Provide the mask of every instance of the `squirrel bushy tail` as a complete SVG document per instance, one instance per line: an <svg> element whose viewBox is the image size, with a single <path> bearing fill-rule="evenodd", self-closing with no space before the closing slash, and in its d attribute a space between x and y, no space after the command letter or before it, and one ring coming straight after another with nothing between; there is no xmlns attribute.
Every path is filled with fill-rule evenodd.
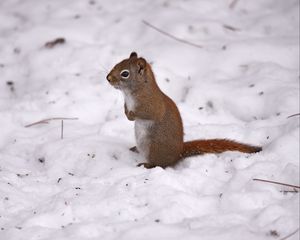
<svg viewBox="0 0 300 240"><path fill-rule="evenodd" d="M184 142L183 151L181 155L182 158L209 153L221 153L227 151L237 151L247 153L253 153L258 152L262 150L262 148L257 146L253 146L237 142L231 140L223 139L211 139L209 140L196 140L192 141Z"/></svg>

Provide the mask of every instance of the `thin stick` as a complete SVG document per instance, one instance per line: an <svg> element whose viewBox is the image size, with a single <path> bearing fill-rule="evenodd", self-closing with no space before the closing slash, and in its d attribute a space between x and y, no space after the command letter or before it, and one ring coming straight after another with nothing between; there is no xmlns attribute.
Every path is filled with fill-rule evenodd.
<svg viewBox="0 0 300 240"><path fill-rule="evenodd" d="M32 123L25 126L27 128L35 125L42 124L47 124L50 122L48 121L59 120L78 120L78 118L68 118L60 117L56 117L54 118L50 118L41 120L37 122Z"/></svg>
<svg viewBox="0 0 300 240"><path fill-rule="evenodd" d="M234 31L239 31L241 30L237 28L229 25L224 24L223 27L229 30Z"/></svg>
<svg viewBox="0 0 300 240"><path fill-rule="evenodd" d="M238 0L234 0L230 3L229 7L230 9L234 9L234 8L238 2Z"/></svg>
<svg viewBox="0 0 300 240"><path fill-rule="evenodd" d="M142 20L143 24L144 24L149 27L170 38L177 41L191 46L199 48L203 48L203 46L195 43L193 43L184 39L179 38L169 33L164 31L144 20Z"/></svg>
<svg viewBox="0 0 300 240"><path fill-rule="evenodd" d="M279 191L285 194L290 193L298 193L298 190L295 189L291 191Z"/></svg>
<svg viewBox="0 0 300 240"><path fill-rule="evenodd" d="M297 229L293 232L286 236L280 239L281 240L285 240L297 233L299 230L299 228Z"/></svg>
<svg viewBox="0 0 300 240"><path fill-rule="evenodd" d="M253 181L259 181L264 182L271 183L275 184L289 187L296 188L300 189L300 186L293 185L284 183L276 182L277 181L273 181L261 179L254 178L256 179L253 179Z"/></svg>
<svg viewBox="0 0 300 240"><path fill-rule="evenodd" d="M64 131L63 132L64 128L64 122L63 121L65 120L61 120L61 139L63 139L63 135Z"/></svg>
<svg viewBox="0 0 300 240"><path fill-rule="evenodd" d="M300 113L296 113L298 114L294 114L287 117L287 118L296 117L294 116L299 116L300 114Z"/></svg>

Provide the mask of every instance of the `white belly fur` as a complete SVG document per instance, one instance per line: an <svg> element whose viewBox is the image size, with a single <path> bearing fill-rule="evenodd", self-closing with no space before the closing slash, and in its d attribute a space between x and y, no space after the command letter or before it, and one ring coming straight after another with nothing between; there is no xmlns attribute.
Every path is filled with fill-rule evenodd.
<svg viewBox="0 0 300 240"><path fill-rule="evenodd" d="M130 92L125 91L123 92L124 98L124 100L127 107L128 111L130 111L134 112L135 108L135 100L132 96Z"/></svg>
<svg viewBox="0 0 300 240"><path fill-rule="evenodd" d="M149 134L149 130L152 125L153 124L151 120L144 120L138 119L136 120L135 121L135 134L137 145L137 147L141 154L146 158L147 158L149 151L149 140L148 136Z"/></svg>

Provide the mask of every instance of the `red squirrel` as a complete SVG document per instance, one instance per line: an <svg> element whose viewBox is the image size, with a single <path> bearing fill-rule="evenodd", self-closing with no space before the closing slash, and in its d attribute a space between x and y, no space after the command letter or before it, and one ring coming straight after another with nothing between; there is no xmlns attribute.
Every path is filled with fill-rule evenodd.
<svg viewBox="0 0 300 240"><path fill-rule="evenodd" d="M187 157L208 153L221 153L227 151L238 151L246 153L253 153L261 151L261 147L241 143L225 139L197 140L184 142L183 135L183 126L181 117L178 109L175 103L166 95L161 90L158 86L151 67L149 63L142 57L138 57L137 53L132 52L128 58L115 65L107 76L107 80L113 87L122 91L125 101L124 107L127 118L131 121L135 121L135 135L137 146L130 149L137 151L142 154L146 162L137 165L147 168L152 168L158 166L164 168L169 166L173 166L181 160Z"/></svg>

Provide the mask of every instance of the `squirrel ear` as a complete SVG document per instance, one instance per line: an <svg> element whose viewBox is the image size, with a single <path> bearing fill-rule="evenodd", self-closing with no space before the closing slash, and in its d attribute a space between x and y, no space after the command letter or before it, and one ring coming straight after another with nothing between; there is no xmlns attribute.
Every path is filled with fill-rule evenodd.
<svg viewBox="0 0 300 240"><path fill-rule="evenodd" d="M131 58L137 57L137 53L135 52L131 52L130 57Z"/></svg>
<svg viewBox="0 0 300 240"><path fill-rule="evenodd" d="M140 75L143 75L144 71L146 67L146 63L147 64L145 59L144 58L140 58L137 60L138 72Z"/></svg>

